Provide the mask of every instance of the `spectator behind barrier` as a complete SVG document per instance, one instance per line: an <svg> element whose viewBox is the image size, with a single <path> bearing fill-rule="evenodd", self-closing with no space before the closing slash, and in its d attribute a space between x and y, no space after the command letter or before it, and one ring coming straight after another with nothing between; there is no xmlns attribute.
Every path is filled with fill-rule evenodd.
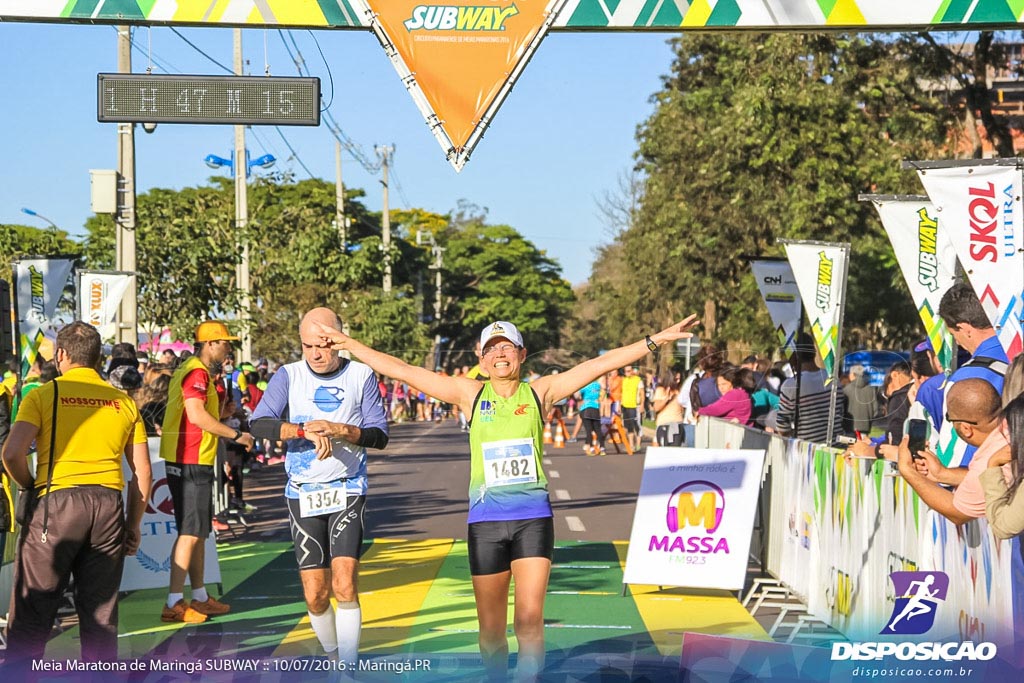
<svg viewBox="0 0 1024 683"><path fill-rule="evenodd" d="M969 490L972 484L966 480L967 471L962 468L946 468L929 447L920 451L920 458L913 458L908 445L909 438L904 436L898 453L900 474L928 506L956 524L962 524L984 514L984 505L976 500L963 500L968 491L961 492L959 504L954 499L955 493L946 487L967 485ZM947 412L943 419L952 425L960 439L975 447L981 446L992 432L999 432L1001 399L989 382L978 378L969 378L955 383L947 393ZM984 468L993 452L979 452L975 456L979 462L972 474L972 479L978 475L977 466Z"/></svg>

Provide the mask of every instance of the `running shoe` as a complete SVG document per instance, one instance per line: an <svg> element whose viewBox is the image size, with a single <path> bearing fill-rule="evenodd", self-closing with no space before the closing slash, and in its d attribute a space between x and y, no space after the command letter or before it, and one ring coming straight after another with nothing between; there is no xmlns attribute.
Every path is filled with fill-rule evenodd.
<svg viewBox="0 0 1024 683"><path fill-rule="evenodd" d="M219 601L212 597L208 597L207 601L201 602L192 599L190 608L201 615L214 616L226 614L230 611L230 606Z"/></svg>
<svg viewBox="0 0 1024 683"><path fill-rule="evenodd" d="M196 624L206 622L207 616L195 609L186 605L184 600L180 599L173 607L164 606L161 617L161 621L166 622L176 622ZM192 604L197 604L194 600Z"/></svg>

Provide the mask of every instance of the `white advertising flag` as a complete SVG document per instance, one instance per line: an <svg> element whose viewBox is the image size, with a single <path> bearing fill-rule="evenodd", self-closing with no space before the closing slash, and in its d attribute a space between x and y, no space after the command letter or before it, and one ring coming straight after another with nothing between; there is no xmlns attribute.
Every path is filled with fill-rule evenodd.
<svg viewBox="0 0 1024 683"><path fill-rule="evenodd" d="M691 448L652 447L647 450L623 579L624 583L738 590L743 588L765 453L763 450L695 450Z"/></svg>
<svg viewBox="0 0 1024 683"><path fill-rule="evenodd" d="M1016 166L983 166L979 165L920 170L919 175L961 263L991 322L1005 351L1011 359L1022 351L1021 319L1024 314L1022 299L1024 285L1024 214L1021 207L1022 173Z"/></svg>
<svg viewBox="0 0 1024 683"><path fill-rule="evenodd" d="M26 258L14 262L15 294L18 314L17 331L21 352L22 372L26 374L37 356L39 343L45 331L53 325L53 320L65 286L74 266L74 260L67 258Z"/></svg>
<svg viewBox="0 0 1024 683"><path fill-rule="evenodd" d="M947 369L951 367L953 351L953 340L942 319L938 315L939 299L954 284L957 254L943 224L939 223L937 211L927 197L902 197L872 200L893 247L894 253L918 311L928 338L942 366Z"/></svg>
<svg viewBox="0 0 1024 683"><path fill-rule="evenodd" d="M760 292L765 302L774 327L778 336L780 346L786 355L794 349L795 337L799 330L801 319L801 299L791 267L787 261L779 259L758 259L751 261L752 270Z"/></svg>
<svg viewBox="0 0 1024 683"><path fill-rule="evenodd" d="M845 300L846 279L849 255L849 244L814 242L801 242L780 240L784 246L800 293L813 336L830 382L835 379L840 359L838 355Z"/></svg>
<svg viewBox="0 0 1024 683"><path fill-rule="evenodd" d="M114 321L124 294L133 276L129 273L94 271L81 271L79 283L79 319L99 329Z"/></svg>

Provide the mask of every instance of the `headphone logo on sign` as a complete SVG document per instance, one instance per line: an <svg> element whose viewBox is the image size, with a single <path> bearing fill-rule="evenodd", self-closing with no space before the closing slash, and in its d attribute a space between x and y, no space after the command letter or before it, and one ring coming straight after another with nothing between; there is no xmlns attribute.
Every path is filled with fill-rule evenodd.
<svg viewBox="0 0 1024 683"><path fill-rule="evenodd" d="M677 533L681 529L688 526L703 527L709 535L716 531L721 523L725 507L725 498L723 490L715 484L705 480L694 480L676 487L669 496L666 513L666 521L668 529L671 533Z"/></svg>

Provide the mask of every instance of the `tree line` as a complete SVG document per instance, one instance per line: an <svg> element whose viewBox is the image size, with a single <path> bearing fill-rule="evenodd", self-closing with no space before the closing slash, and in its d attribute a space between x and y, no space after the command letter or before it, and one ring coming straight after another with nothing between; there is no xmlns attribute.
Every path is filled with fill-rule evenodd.
<svg viewBox="0 0 1024 683"><path fill-rule="evenodd" d="M520 325L530 350L561 349L543 355L546 365L566 364L662 327L692 311L702 314L706 336L739 342L754 350L771 351L776 339L747 262L751 256L782 256L779 238L852 242L844 346L904 347L922 331L887 238L871 204L857 201L859 193L921 193L915 174L901 169L901 160L980 156L985 136L997 155L1013 155L1012 121L995 115L985 70L1010 65L1008 38L985 32L961 38L928 34L687 33L670 40L675 57L648 118L639 124L633 169L599 204L611 227L609 243L599 247L589 280L573 293L556 262L510 226L489 224L486 210L466 202L444 214L421 208L392 212L393 292L382 292L381 214L366 210L363 189L347 189L345 207L351 223L346 251L334 226L334 184L277 174L256 180L249 189L251 220L242 233L235 228L231 180L215 177L202 187L148 190L137 200L139 320L170 326L184 339L202 318L234 312L240 295L235 276L241 238L249 241L255 354L287 360L298 356L294 333L302 311L316 304L334 307L363 341L416 363L469 364L476 331L495 318L510 318ZM108 215L89 218L82 244L59 232L0 225L0 259L31 253L77 254L84 268L112 268L114 261L114 223ZM441 317L434 321L433 255L415 237L426 232L444 249Z"/></svg>

